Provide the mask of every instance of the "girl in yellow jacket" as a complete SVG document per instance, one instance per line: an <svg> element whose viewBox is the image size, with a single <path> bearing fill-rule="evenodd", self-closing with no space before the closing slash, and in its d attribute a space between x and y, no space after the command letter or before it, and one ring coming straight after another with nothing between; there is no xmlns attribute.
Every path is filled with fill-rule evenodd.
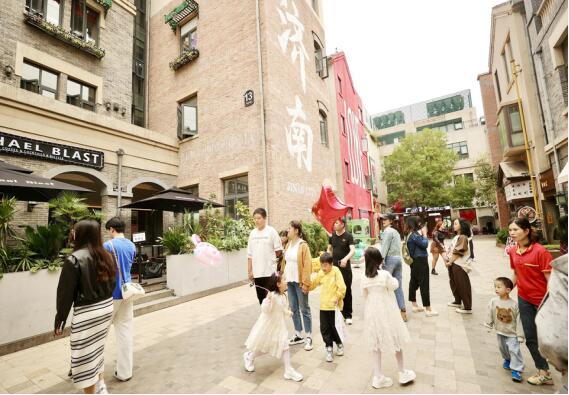
<svg viewBox="0 0 569 395"><path fill-rule="evenodd" d="M295 336L289 340L289 345L294 345L304 343L304 348L307 352L313 349L312 340L312 325L311 314L308 297L308 294L311 283L310 279L312 268L310 250L308 244L303 238L304 237L301 223L298 221L291 221L288 231L288 242L284 254L284 262L282 270L288 282L288 289L289 303L295 329ZM302 337L303 324L306 335L306 339Z"/></svg>
<svg viewBox="0 0 569 395"><path fill-rule="evenodd" d="M346 291L346 286L341 273L339 269L333 265L333 259L330 253L325 253L320 257L321 269L315 278L311 283L310 291L321 285L320 294L320 329L326 348L326 362L333 362L333 344L335 341L337 348L336 355L340 356L344 355L344 347L335 326L335 311L337 306L342 309L343 305L343 301Z"/></svg>

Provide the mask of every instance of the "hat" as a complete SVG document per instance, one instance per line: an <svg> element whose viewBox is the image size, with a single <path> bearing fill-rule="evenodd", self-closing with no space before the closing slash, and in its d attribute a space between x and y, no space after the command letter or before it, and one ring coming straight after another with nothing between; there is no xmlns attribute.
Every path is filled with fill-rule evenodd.
<svg viewBox="0 0 569 395"><path fill-rule="evenodd" d="M397 220L395 214L391 213L384 213L386 214L381 214L380 217L382 219L387 219L393 221Z"/></svg>

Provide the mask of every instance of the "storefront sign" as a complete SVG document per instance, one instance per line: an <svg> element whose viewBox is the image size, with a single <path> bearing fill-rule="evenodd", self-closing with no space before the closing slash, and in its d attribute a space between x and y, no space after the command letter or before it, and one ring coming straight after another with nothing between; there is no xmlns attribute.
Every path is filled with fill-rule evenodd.
<svg viewBox="0 0 569 395"><path fill-rule="evenodd" d="M555 181L553 171L554 170L550 169L540 174L540 182L541 188L543 193L550 192L555 192L556 190Z"/></svg>
<svg viewBox="0 0 569 395"><path fill-rule="evenodd" d="M531 189L531 184L530 180L523 180L525 181L516 182L509 184L504 187L505 197L506 197L506 201L510 202L515 200L524 199L530 199L533 197Z"/></svg>
<svg viewBox="0 0 569 395"><path fill-rule="evenodd" d="M102 169L104 165L104 152L88 150L70 146L35 140L20 136L0 132L0 153L10 154L10 155L35 157L51 161L69 163L98 169Z"/></svg>

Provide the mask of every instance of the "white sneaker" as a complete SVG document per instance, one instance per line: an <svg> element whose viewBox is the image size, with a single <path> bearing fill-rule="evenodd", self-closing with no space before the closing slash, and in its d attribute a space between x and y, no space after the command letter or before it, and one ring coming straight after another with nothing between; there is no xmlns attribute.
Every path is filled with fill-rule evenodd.
<svg viewBox="0 0 569 395"><path fill-rule="evenodd" d="M340 345L337 345L336 355L339 356L343 356L344 354L344 345L342 344L338 344Z"/></svg>
<svg viewBox="0 0 569 395"><path fill-rule="evenodd" d="M472 314L472 310L468 310L461 308L457 308L455 311L460 314Z"/></svg>
<svg viewBox="0 0 569 395"><path fill-rule="evenodd" d="M327 347L326 350L326 361L329 362L333 362L333 351L332 347Z"/></svg>
<svg viewBox="0 0 569 395"><path fill-rule="evenodd" d="M448 301L447 306L457 308L461 308L462 306L462 304L455 303L454 300L453 302L449 302Z"/></svg>
<svg viewBox="0 0 569 395"><path fill-rule="evenodd" d="M425 316L430 317L438 316L440 314L437 311L433 310L428 310L425 312Z"/></svg>
<svg viewBox="0 0 569 395"><path fill-rule="evenodd" d="M403 371L398 373L399 379L399 383L402 384L406 384L414 380L415 380L416 376L415 372L411 370L405 370Z"/></svg>
<svg viewBox="0 0 569 395"><path fill-rule="evenodd" d="M243 355L244 364L245 370L249 372L253 372L255 369L252 358L250 358L250 352L245 352Z"/></svg>
<svg viewBox="0 0 569 395"><path fill-rule="evenodd" d="M412 311L415 313L424 311L424 308L420 306L412 306Z"/></svg>
<svg viewBox="0 0 569 395"><path fill-rule="evenodd" d="M107 386L104 383L100 384L100 380L96 385L96 394L108 394Z"/></svg>
<svg viewBox="0 0 569 395"><path fill-rule="evenodd" d="M311 351L313 348L312 339L311 337L307 337L305 341L305 343L304 350L309 351Z"/></svg>
<svg viewBox="0 0 569 395"><path fill-rule="evenodd" d="M384 376L378 377L374 376L372 382L372 387L378 389L383 388L390 387L394 384L391 378Z"/></svg>
<svg viewBox="0 0 569 395"><path fill-rule="evenodd" d="M352 318L347 318L345 322L346 322L346 325L352 325L353 323L353 322Z"/></svg>
<svg viewBox="0 0 569 395"><path fill-rule="evenodd" d="M298 382L302 381L303 379L303 375L291 367L292 368L286 369L283 378L287 380L292 380Z"/></svg>

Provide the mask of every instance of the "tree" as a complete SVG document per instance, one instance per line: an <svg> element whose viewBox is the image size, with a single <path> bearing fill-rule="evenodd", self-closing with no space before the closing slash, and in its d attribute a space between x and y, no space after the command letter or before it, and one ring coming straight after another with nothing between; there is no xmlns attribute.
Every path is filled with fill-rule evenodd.
<svg viewBox="0 0 569 395"><path fill-rule="evenodd" d="M458 175L455 179L454 186L445 190L448 195L448 200L451 206L455 208L468 207L473 207L473 200L475 196L476 187L474 182L468 179Z"/></svg>
<svg viewBox="0 0 569 395"><path fill-rule="evenodd" d="M446 133L425 129L424 130L406 137L395 149L392 155L385 158L384 163L384 177L386 181L388 192L388 199L391 204L400 199L406 207L429 206L439 206L448 204L448 194L445 190L451 182L453 168L458 158L456 153L447 148Z"/></svg>
<svg viewBox="0 0 569 395"><path fill-rule="evenodd" d="M475 173L476 179L475 183L476 187L475 200L476 198L477 205L495 207L496 203L496 195L497 173L493 167L486 158L481 158L476 163Z"/></svg>

